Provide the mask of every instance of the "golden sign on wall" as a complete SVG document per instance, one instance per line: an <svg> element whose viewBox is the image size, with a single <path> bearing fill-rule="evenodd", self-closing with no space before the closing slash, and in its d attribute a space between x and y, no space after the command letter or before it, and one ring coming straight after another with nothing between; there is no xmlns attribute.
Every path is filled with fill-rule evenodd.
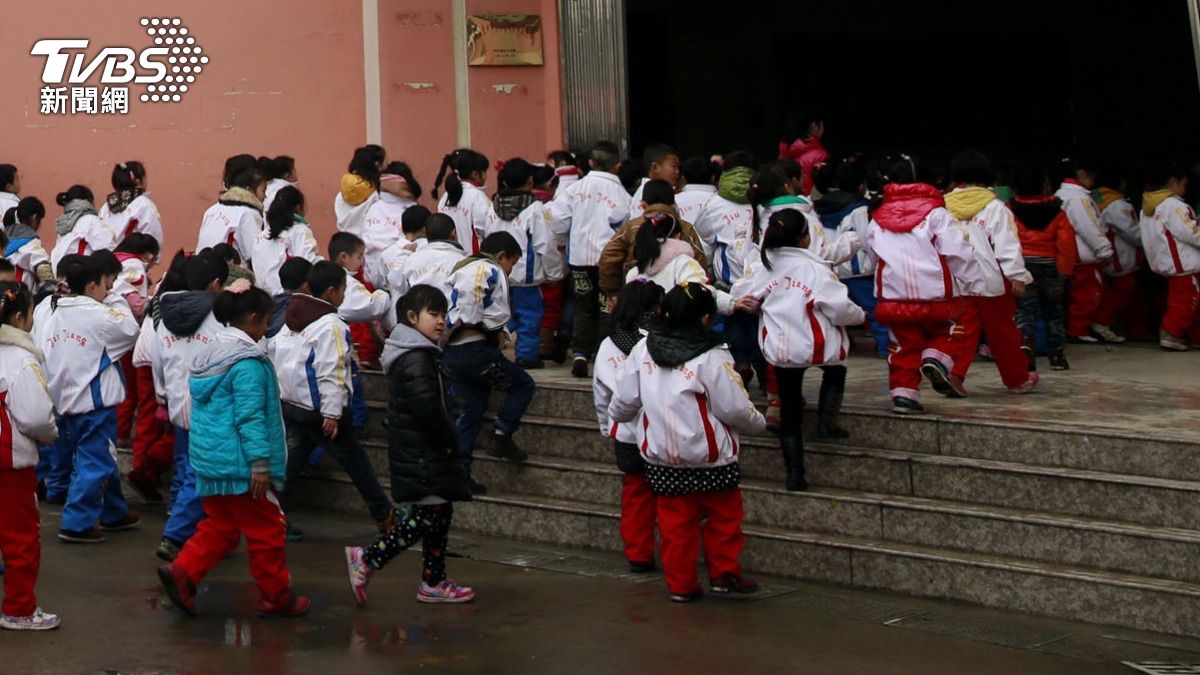
<svg viewBox="0 0 1200 675"><path fill-rule="evenodd" d="M532 66L543 65L542 29L540 15L508 14L468 16L467 22L468 65L473 66Z"/></svg>

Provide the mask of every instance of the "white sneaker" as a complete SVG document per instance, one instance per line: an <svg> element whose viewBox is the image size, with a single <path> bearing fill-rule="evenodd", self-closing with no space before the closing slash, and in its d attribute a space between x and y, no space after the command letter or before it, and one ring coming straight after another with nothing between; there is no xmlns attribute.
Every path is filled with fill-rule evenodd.
<svg viewBox="0 0 1200 675"><path fill-rule="evenodd" d="M58 615L46 613L39 606L32 615L21 617L5 615L0 615L0 629L19 631L36 631L51 630L59 627L61 621Z"/></svg>
<svg viewBox="0 0 1200 675"><path fill-rule="evenodd" d="M1174 336L1165 331L1160 331L1160 347L1164 350L1171 351L1186 352L1189 348L1187 342L1183 339Z"/></svg>
<svg viewBox="0 0 1200 675"><path fill-rule="evenodd" d="M1108 343L1119 344L1124 343L1126 339L1114 332L1111 328L1094 322L1091 326L1092 333L1099 337L1101 341Z"/></svg>

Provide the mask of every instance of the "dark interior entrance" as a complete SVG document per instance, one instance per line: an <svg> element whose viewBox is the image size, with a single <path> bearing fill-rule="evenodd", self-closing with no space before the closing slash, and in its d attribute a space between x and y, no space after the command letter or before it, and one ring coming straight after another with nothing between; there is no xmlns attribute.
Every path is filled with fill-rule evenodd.
<svg viewBox="0 0 1200 675"><path fill-rule="evenodd" d="M834 153L907 151L940 161L961 146L979 146L1001 162L1082 152L1111 162L1166 158L1193 163L1200 158L1200 101L1186 0L1108 3L1073 0L1013 0L973 3L934 1L913 4L879 0L743 0L719 5L715 12L688 0L627 0L631 140L634 153L653 141L669 142L687 155L746 148L765 159L773 157L778 141L810 109L818 109L827 121L826 144Z"/></svg>

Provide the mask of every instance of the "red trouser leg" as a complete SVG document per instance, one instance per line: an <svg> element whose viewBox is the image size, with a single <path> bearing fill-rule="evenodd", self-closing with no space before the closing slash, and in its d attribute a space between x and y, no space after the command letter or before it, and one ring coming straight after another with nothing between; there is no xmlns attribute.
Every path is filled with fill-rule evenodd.
<svg viewBox="0 0 1200 675"><path fill-rule="evenodd" d="M744 547L745 538L741 526L744 515L743 499L739 488L724 491L699 493L695 495L699 502L705 516L703 527L703 544L709 577L714 579L726 574L741 575L740 557Z"/></svg>
<svg viewBox="0 0 1200 675"><path fill-rule="evenodd" d="M1162 330L1177 338L1185 338L1192 337L1193 341L1200 338L1200 334L1189 335L1197 321L1197 307L1200 300L1200 290L1197 275L1168 278L1167 308L1162 321Z"/></svg>
<svg viewBox="0 0 1200 675"><path fill-rule="evenodd" d="M769 399L777 399L779 395L779 388L776 370L773 365L767 363L766 370L765 392Z"/></svg>
<svg viewBox="0 0 1200 675"><path fill-rule="evenodd" d="M973 363L983 331L983 302L989 298L973 297L965 297L963 301L963 312L956 321L962 332L961 337L955 341L953 353L949 354L953 358L954 365L951 372L961 380L965 380L969 369Z"/></svg>
<svg viewBox="0 0 1200 675"><path fill-rule="evenodd" d="M634 562L653 562L655 549L654 531L656 519L656 497L650 489L644 474L624 474L621 501L620 531L627 560Z"/></svg>
<svg viewBox="0 0 1200 675"><path fill-rule="evenodd" d="M565 281L558 282L547 282L541 286L545 309L542 322L542 328L553 330L558 330L563 305Z"/></svg>
<svg viewBox="0 0 1200 675"><path fill-rule="evenodd" d="M1028 356L1020 349L1022 337L1015 320L1016 306L1015 297L1010 293L1001 296L976 299L982 322L982 329L1005 387L1013 388L1024 384L1029 378L1028 370L1029 362Z"/></svg>
<svg viewBox="0 0 1200 675"><path fill-rule="evenodd" d="M664 579L669 591L676 594L689 594L699 590L697 568L701 531L701 507L696 495L679 496L657 496L657 514L660 536Z"/></svg>
<svg viewBox="0 0 1200 675"><path fill-rule="evenodd" d="M1095 264L1076 265L1072 279L1068 309L1067 334L1071 337L1079 337L1088 335L1100 303L1102 287L1100 266Z"/></svg>
<svg viewBox="0 0 1200 675"><path fill-rule="evenodd" d="M3 577L4 595L1 611L5 615L22 617L32 615L37 607L35 587L40 565L40 524L36 494L36 470L32 468L13 470L0 470L0 550L6 569Z"/></svg>
<svg viewBox="0 0 1200 675"><path fill-rule="evenodd" d="M198 585L209 572L227 555L237 547L239 540L238 522L229 496L208 496L203 499L205 516L200 522L193 536L187 540L173 564L185 574L192 583Z"/></svg>
<svg viewBox="0 0 1200 675"><path fill-rule="evenodd" d="M921 379L919 370L922 358L921 354L925 347L925 331L922 324L890 324L891 338L888 361L889 367L889 387L891 396L908 398L915 401L920 401L919 387Z"/></svg>
<svg viewBox="0 0 1200 675"><path fill-rule="evenodd" d="M1135 290L1137 274L1127 274L1122 276L1113 277L1105 276L1101 296L1099 307L1095 315L1095 322L1102 325L1112 327L1118 316L1127 305Z"/></svg>
<svg viewBox="0 0 1200 675"><path fill-rule="evenodd" d="M139 382L132 361L132 352L125 354L119 362L123 372L126 392L126 396L123 402L117 406L118 426L117 437L122 440L130 439L133 433L135 416L139 395Z"/></svg>
<svg viewBox="0 0 1200 675"><path fill-rule="evenodd" d="M247 540L247 548L251 575L259 586L261 597L264 602L283 603L290 594L291 580L285 553L286 531L285 517L276 496L272 490L264 498L256 499L246 494L229 497L238 528Z"/></svg>
<svg viewBox="0 0 1200 675"><path fill-rule="evenodd" d="M173 459L174 437L174 428L168 421L157 418L159 405L155 397L153 382L153 373L150 367L135 368L135 376L138 382L138 397L136 413L136 428L133 439L133 468L151 481L155 481L170 468Z"/></svg>
<svg viewBox="0 0 1200 675"><path fill-rule="evenodd" d="M381 349L368 323L362 322L350 323L351 335L352 339L357 349L358 355L361 363L377 363L381 355Z"/></svg>

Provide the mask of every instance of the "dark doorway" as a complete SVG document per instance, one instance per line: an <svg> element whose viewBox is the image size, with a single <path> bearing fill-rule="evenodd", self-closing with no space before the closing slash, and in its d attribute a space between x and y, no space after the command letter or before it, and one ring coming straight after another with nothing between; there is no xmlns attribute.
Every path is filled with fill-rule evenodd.
<svg viewBox="0 0 1200 675"><path fill-rule="evenodd" d="M805 111L815 107L827 121L826 145L834 152L908 151L941 159L961 146L979 146L1001 162L1082 152L1114 162L1166 156L1191 163L1200 158L1200 98L1185 0L1153 0L1147 3L1097 3L1078 0L1021 0L981 3L806 0L802 1L744 0L720 5L716 13L688 0L627 0L631 145L636 153L650 141L668 142L686 154L748 149L765 159L773 158L779 140Z"/></svg>

